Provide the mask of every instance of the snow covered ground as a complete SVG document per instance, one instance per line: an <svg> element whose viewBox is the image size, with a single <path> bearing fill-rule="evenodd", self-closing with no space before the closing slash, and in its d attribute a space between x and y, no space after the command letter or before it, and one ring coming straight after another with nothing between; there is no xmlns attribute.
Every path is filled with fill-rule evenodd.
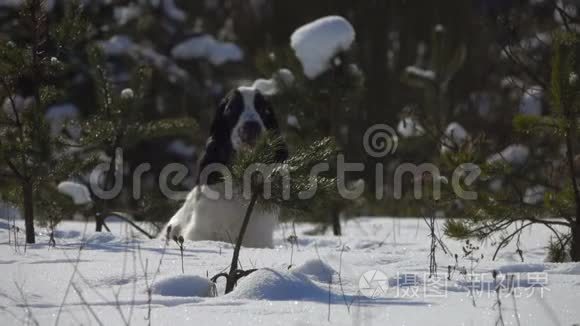
<svg viewBox="0 0 580 326"><path fill-rule="evenodd" d="M233 250L231 244L212 242L185 242L183 270L178 246L171 242L166 248L163 240L149 240L135 235L122 223L109 223L113 233L94 234L92 223L64 222L57 227L55 248L49 248L47 234L38 235L38 244L23 250L23 233L19 235L19 246L15 247L12 234L9 245L9 222L0 219L0 325L38 324L45 325L146 325L150 306L152 325L299 325L332 323L350 325L494 325L499 315L491 270L500 270L502 315L506 325L518 325L516 314L522 325L572 325L580 322L580 263L555 264L544 262L549 231L537 226L521 237L524 264L513 245L502 251L495 262L491 261L493 251L491 239L470 257L483 257L479 263L464 257L462 248L466 243L444 239L452 252L458 254L458 261L438 250L437 256L439 279L428 279L429 237L425 223L419 219L361 218L346 222L342 239L330 235L308 236L304 232L313 229L312 225L296 224L297 245L285 241L293 232L290 224L282 225L276 233L276 247L272 249L242 249L240 262L244 269L261 268L242 280L233 292L224 296L223 278L217 287L218 297L209 297L215 292L207 278L227 269ZM464 267L475 274L470 282L460 272ZM455 266L450 281L446 279L449 265ZM506 295L509 282L513 284L514 296ZM147 288L153 293L149 302Z"/></svg>

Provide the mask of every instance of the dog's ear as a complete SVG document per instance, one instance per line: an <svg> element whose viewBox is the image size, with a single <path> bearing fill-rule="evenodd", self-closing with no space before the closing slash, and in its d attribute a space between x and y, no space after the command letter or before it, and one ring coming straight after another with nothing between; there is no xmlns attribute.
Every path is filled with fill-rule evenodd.
<svg viewBox="0 0 580 326"><path fill-rule="evenodd" d="M215 114L210 127L210 137L219 138L224 137L228 136L224 134L227 130L222 127L226 126L225 111L233 96L233 92L229 92L219 103Z"/></svg>
<svg viewBox="0 0 580 326"><path fill-rule="evenodd" d="M222 168L230 162L232 153L231 143L225 139L215 138L210 136L206 144L204 153L200 161L198 169L196 184L214 184L222 181L222 176L218 171L221 165ZM210 171L214 171L208 175Z"/></svg>
<svg viewBox="0 0 580 326"><path fill-rule="evenodd" d="M217 173L213 173L207 177L207 180L200 180L200 176L202 175L202 171L212 164L220 164L225 165L229 163L231 159L232 147L229 135L228 126L225 115L225 111L233 96L233 92L229 92L220 102L210 127L210 134L206 143L204 152L201 158L198 169L197 184L202 183L212 184L220 181L220 177Z"/></svg>
<svg viewBox="0 0 580 326"><path fill-rule="evenodd" d="M280 136L280 131L274 111L271 103L258 91L256 91L254 101L254 105L257 110L258 111L266 129L271 133L276 136ZM276 149L276 160L280 162L285 161L288 157L288 149L285 141L280 147Z"/></svg>
<svg viewBox="0 0 580 326"><path fill-rule="evenodd" d="M266 99L257 89L254 98L254 106L260 115L260 119L261 118L264 125L267 130L273 133L279 134L279 128L273 108L271 102Z"/></svg>

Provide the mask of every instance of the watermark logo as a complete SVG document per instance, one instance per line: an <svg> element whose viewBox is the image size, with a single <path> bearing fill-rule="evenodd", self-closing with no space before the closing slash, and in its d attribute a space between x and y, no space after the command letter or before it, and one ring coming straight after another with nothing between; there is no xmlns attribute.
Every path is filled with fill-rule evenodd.
<svg viewBox="0 0 580 326"><path fill-rule="evenodd" d="M386 124L376 124L367 129L363 137L363 146L368 156L379 159L371 165L360 162L347 162L344 153L338 153L335 157L336 162L323 162L311 167L310 176L315 177L322 173L330 172L332 166L336 168L337 190L342 199L355 200L361 197L365 192L374 193L376 200L383 200L387 194L396 200L402 199L407 192L418 200L427 195L436 200L440 200L442 184L450 186L458 199L467 200L477 200L477 193L471 190L471 186L478 180L481 170L477 165L469 163L462 164L456 167L453 172L447 171L450 180L442 173L437 165L427 162L420 164L401 162L394 168L391 181L387 179L385 166L380 158L394 154L398 147L398 138L394 129ZM290 169L277 164L252 164L244 172L242 185L234 185L230 167L220 163L214 163L206 166L199 174L200 183L204 185L210 174L218 172L223 176L223 191L214 191L208 188L203 194L209 199L233 199L235 190L240 190L244 198L249 199L251 195L252 179L257 175L265 180L274 172L282 175L283 200L289 200L292 180ZM108 200L116 197L122 192L125 173L122 150L117 149L112 171L108 171L110 167L109 163L101 163L90 175L90 186L93 194L100 199ZM158 188L165 197L172 200L184 200L190 191L172 190L187 178L189 169L184 164L172 163L165 166L159 173ZM151 164L143 163L135 168L131 174L133 197L137 201L141 196L142 176L152 169ZM370 169L374 171L374 189L367 189L366 179L353 182L347 182L349 173L362 173ZM297 194L298 198L304 200L312 198L318 190L317 184L313 183L310 187ZM262 196L266 199L271 198L271 184L267 183ZM387 192L387 186L393 191Z"/></svg>
<svg viewBox="0 0 580 326"><path fill-rule="evenodd" d="M363 296L370 299L374 299L385 296L388 290L388 279L387 275L380 271L376 270L371 270L366 272L360 277L359 282L359 293Z"/></svg>
<svg viewBox="0 0 580 326"><path fill-rule="evenodd" d="M389 280L386 274L379 270L368 270L359 278L359 294L370 299L376 299L389 297L394 298L414 299L421 298L447 298L450 293L457 294L462 294L473 299L478 298L495 298L500 297L529 298L536 296L543 298L546 293L551 291L548 280L549 275L545 272L501 273L494 278L491 273L487 272L476 273L476 272L467 273L456 279L448 275L433 276L426 272L420 274L414 273L404 273L398 272Z"/></svg>
<svg viewBox="0 0 580 326"><path fill-rule="evenodd" d="M369 155L376 158L384 157L390 154L394 154L396 152L398 145L398 137L394 129L388 125L384 124L376 124L367 129L363 137L363 145L366 152Z"/></svg>

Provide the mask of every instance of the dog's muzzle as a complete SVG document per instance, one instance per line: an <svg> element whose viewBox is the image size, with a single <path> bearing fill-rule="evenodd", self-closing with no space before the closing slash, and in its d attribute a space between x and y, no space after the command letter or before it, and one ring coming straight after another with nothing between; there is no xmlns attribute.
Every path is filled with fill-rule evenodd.
<svg viewBox="0 0 580 326"><path fill-rule="evenodd" d="M241 127L239 131L239 135L242 142L243 143L250 146L255 146L256 143L262 132L262 127L260 123L256 121L246 121Z"/></svg>

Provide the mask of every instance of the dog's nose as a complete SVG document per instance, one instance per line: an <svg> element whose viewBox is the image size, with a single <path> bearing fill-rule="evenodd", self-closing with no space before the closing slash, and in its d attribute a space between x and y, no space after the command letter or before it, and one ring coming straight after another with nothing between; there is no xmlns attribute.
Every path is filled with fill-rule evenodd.
<svg viewBox="0 0 580 326"><path fill-rule="evenodd" d="M246 121L242 126L240 130L240 136L243 142L250 145L255 145L256 142L261 133L262 129L262 128L261 124L256 121Z"/></svg>

